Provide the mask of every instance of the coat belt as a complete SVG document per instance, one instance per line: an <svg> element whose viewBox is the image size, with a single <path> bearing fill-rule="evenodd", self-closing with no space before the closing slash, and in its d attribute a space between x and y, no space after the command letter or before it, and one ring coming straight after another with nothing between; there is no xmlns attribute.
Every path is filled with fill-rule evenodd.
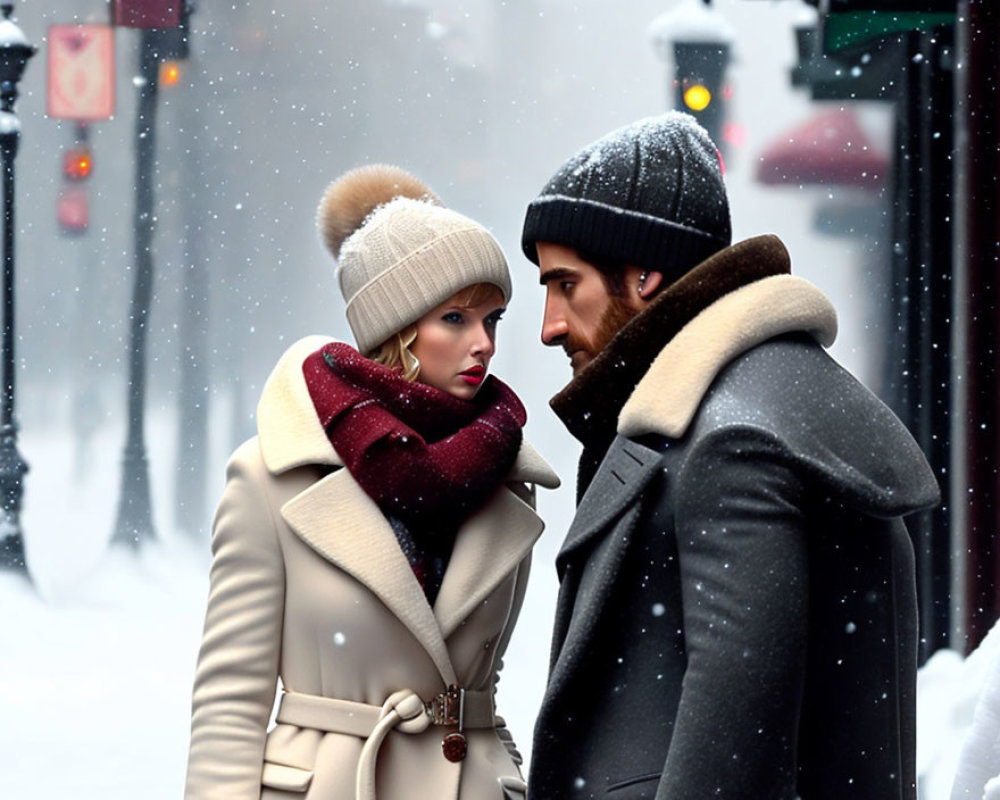
<svg viewBox="0 0 1000 800"><path fill-rule="evenodd" d="M445 724L432 713L433 702L426 703L412 690L401 690L392 694L381 707L368 704L294 692L283 692L276 719L278 723L328 732L351 735L366 739L359 760L356 775L356 800L375 800L375 771L378 752L389 731L395 729L404 733L414 734L424 732L432 723ZM493 728L496 724L494 713L492 693L464 691L460 713L462 728ZM455 724L449 719L447 724Z"/></svg>

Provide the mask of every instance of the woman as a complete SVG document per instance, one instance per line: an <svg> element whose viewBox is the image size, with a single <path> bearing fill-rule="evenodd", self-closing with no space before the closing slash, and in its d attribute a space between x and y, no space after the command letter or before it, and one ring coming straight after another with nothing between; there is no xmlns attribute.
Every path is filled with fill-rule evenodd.
<svg viewBox="0 0 1000 800"><path fill-rule="evenodd" d="M512 390L486 372L494 352L496 325L511 292L506 262L497 242L482 226L442 206L423 184L397 168L377 166L351 171L329 187L319 208L319 226L339 265L339 279L357 349L316 335L299 341L284 354L265 385L258 409L258 434L234 453L213 530L213 564L204 636L195 680L187 800L262 798L427 800L523 797L519 757L493 704L495 677L523 598L532 546L544 526L533 510L533 483L554 488L558 478L520 436L526 413ZM282 689L274 729L266 734L279 678Z"/></svg>

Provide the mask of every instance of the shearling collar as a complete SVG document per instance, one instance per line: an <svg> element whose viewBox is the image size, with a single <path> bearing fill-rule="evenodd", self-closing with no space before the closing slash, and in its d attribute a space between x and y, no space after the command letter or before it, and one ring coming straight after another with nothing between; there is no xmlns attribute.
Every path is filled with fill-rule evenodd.
<svg viewBox="0 0 1000 800"><path fill-rule="evenodd" d="M334 339L328 336L310 335L292 344L281 357L266 382L257 409L257 425L260 448L265 465L273 475L308 464L336 467L343 466L343 462L331 445L320 423L303 377L302 364L306 357ZM547 488L556 488L559 484L559 478L529 443L523 442L514 465L506 480L538 484Z"/></svg>
<svg viewBox="0 0 1000 800"><path fill-rule="evenodd" d="M757 281L728 294L706 308L679 331L657 356L623 408L618 421L618 433L629 438L652 433L678 438L684 435L708 388L720 370L736 357L768 339L790 332L806 332L827 348L834 342L837 330L836 312L822 293L810 283L798 277L779 275Z"/></svg>

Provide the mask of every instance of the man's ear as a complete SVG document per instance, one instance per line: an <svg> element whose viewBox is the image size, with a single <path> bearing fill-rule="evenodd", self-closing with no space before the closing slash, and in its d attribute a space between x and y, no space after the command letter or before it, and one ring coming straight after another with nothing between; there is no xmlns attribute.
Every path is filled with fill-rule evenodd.
<svg viewBox="0 0 1000 800"><path fill-rule="evenodd" d="M640 279L638 289L639 296L645 301L649 301L654 297L661 286L663 281L663 273L656 271L645 271L640 274Z"/></svg>
<svg viewBox="0 0 1000 800"><path fill-rule="evenodd" d="M626 265L625 270L627 292L631 295L644 302L649 302L656 294L663 282L663 273L661 272L642 268L631 265Z"/></svg>

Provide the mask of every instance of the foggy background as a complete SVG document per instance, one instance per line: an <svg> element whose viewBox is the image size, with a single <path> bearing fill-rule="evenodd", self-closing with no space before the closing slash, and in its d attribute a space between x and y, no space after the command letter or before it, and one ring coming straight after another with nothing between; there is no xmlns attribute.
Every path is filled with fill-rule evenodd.
<svg viewBox="0 0 1000 800"><path fill-rule="evenodd" d="M185 331L204 332L205 402L227 428L211 432L226 453L254 431L253 413L262 381L285 346L306 333L327 333L351 341L332 261L315 232L315 209L325 186L347 168L382 161L398 164L422 177L447 204L487 224L502 243L510 259L516 294L501 331L495 368L522 395L529 410L528 436L572 485L576 445L547 408L547 401L570 377L563 353L539 346L542 295L534 267L519 252L520 225L526 205L568 154L612 129L668 108L668 66L654 53L647 27L677 2L633 0L612 14L599 2L493 0L271 4L239 1L200 5L192 16L191 54L176 88L161 87L157 139L155 286L150 318L148 409L177 413ZM78 429L98 415L101 427L122 426L133 253L131 221L138 30L117 29L117 110L113 120L92 125L91 230L82 237L61 237L55 218L62 152L72 144L74 124L45 117L45 32L51 23L106 21L104 2L20 2L16 20L41 50L28 67L17 108L24 127L18 168L18 409L24 437L58 421L74 421ZM728 119L741 130L742 143L725 145L735 240L766 232L778 233L792 252L794 271L828 292L841 317L841 333L832 353L868 383L877 383L877 344L872 344L870 260L884 241L824 234L814 223L823 208L861 191L817 186L764 187L753 179L760 151L823 108L788 83L794 56L791 25L812 10L797 0L720 0L714 6L735 31ZM890 148L890 116L880 104L853 103L873 143L885 154ZM541 498L541 508L556 534L572 503L572 491ZM171 494L160 486L153 499L158 530L168 536L173 526ZM204 275L205 291L188 289L193 266ZM204 300L203 316L187 314L191 299ZM37 495L27 477L25 514ZM150 452L151 464L177 455Z"/></svg>
<svg viewBox="0 0 1000 800"><path fill-rule="evenodd" d="M46 32L50 24L108 21L107 5L96 0L20 0L14 18L39 51L28 67L16 107L23 129L17 164L17 328L19 449L28 463L22 519L32 586L0 574L0 719L13 721L0 736L0 794L7 796L177 797L183 784L190 693L207 587L209 527L229 451L254 432L254 409L261 386L281 351L304 334L326 333L351 342L332 260L315 231L315 209L326 185L345 170L372 161L398 164L424 179L446 204L482 222L499 238L511 264L515 295L501 326L493 369L521 395L529 414L526 436L564 479L560 491L539 490L539 513L546 520L522 617L510 646L499 690L499 707L526 756L545 677L556 587L554 558L572 515L578 447L548 408L547 402L571 377L564 353L539 344L543 295L534 266L520 254L520 226L526 205L570 153L616 127L668 109L670 65L659 59L648 34L651 21L679 4L674 0L440 0L265 3L258 0L200 1L191 19L191 53L176 87L161 87L157 135L155 282L148 351L147 440L156 538L135 554L108 550L115 519L125 427L129 301L133 276L132 220L138 30L117 29L117 99L114 119L91 125L90 231L66 238L55 223L63 152L73 144L74 124L46 118ZM728 109L734 139L724 145L735 241L764 232L780 235L792 254L793 271L824 290L839 312L841 331L831 353L876 390L883 378L875 300L884 289L884 199L878 191L816 186L763 187L754 177L762 151L833 103L814 103L788 80L795 56L792 26L815 12L798 0L715 0L714 7L734 29ZM194 340L202 378L195 402L208 410L205 500L193 523L181 521L195 500L175 497L178 458L193 434L182 423L181 377ZM892 116L883 104L851 104L875 150L889 154ZM817 221L844 207L870 210L865 235L847 235ZM50 769L53 749L66 769Z"/></svg>

